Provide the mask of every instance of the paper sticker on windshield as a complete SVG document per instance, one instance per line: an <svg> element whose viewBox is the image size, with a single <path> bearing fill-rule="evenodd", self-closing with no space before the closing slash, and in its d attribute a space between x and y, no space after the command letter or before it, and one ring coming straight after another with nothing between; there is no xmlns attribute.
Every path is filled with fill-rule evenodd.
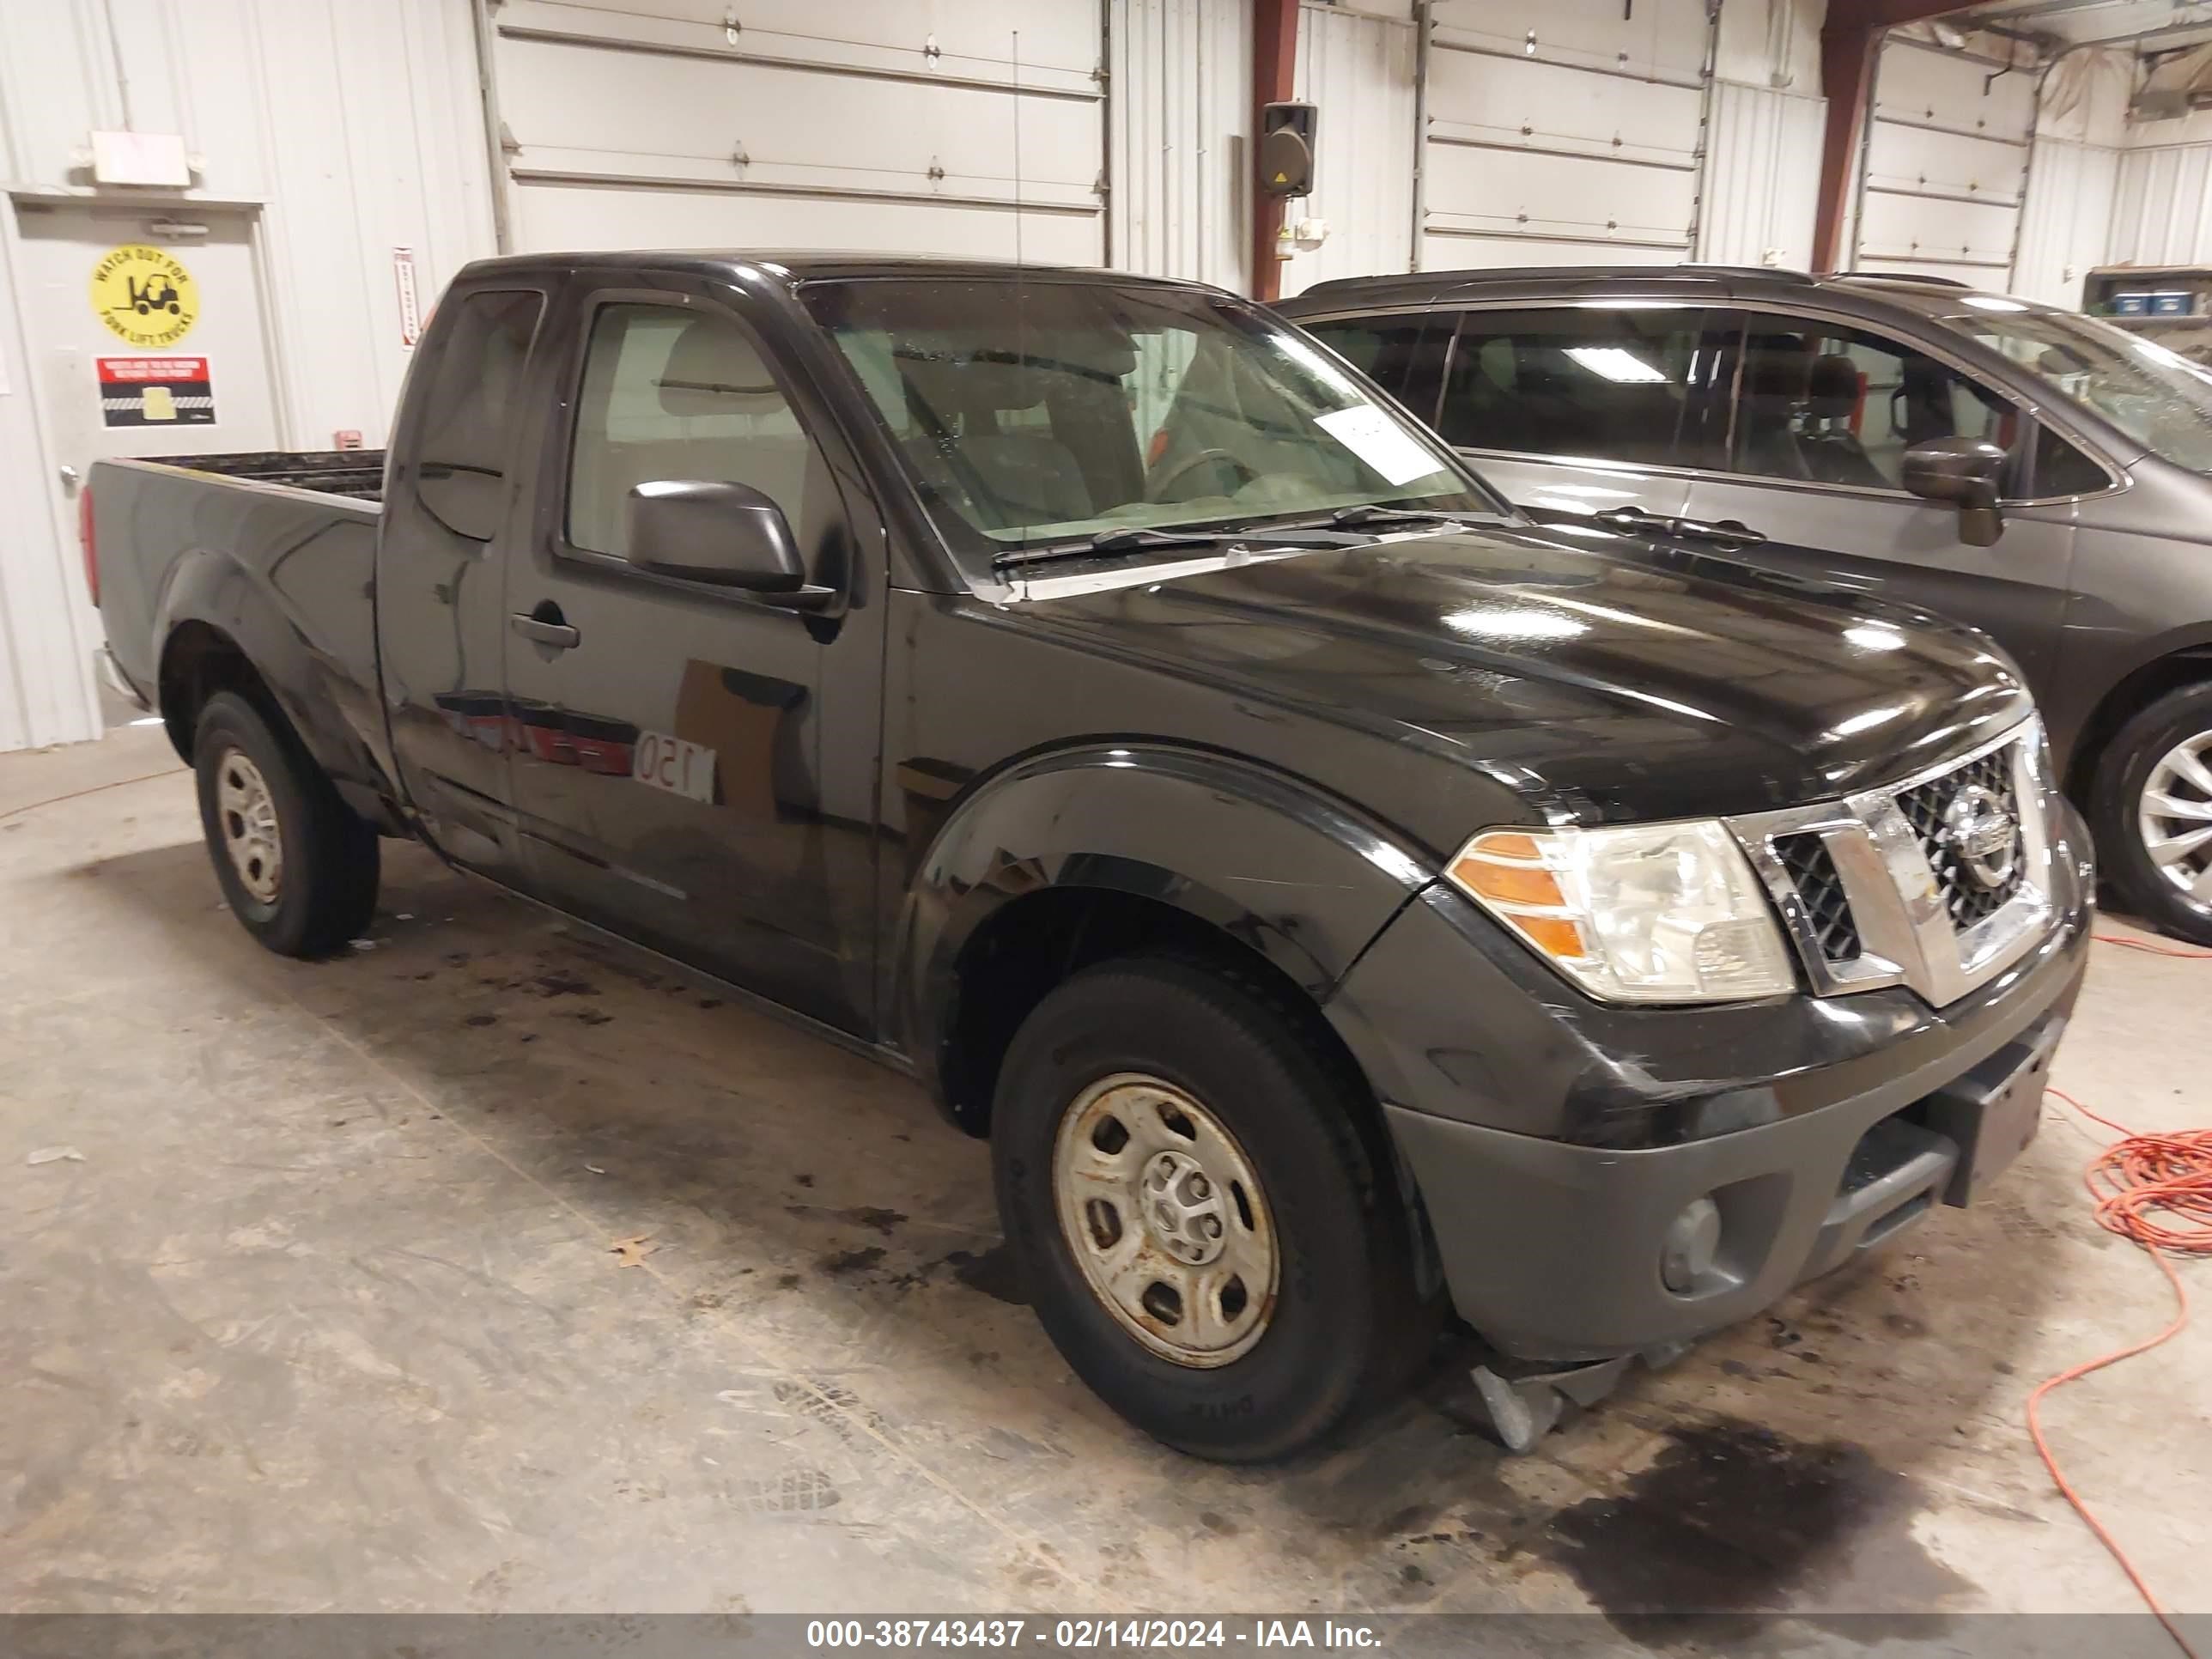
<svg viewBox="0 0 2212 1659"><path fill-rule="evenodd" d="M1316 422L1394 487L1444 471L1437 459L1376 406L1362 404L1316 416Z"/></svg>

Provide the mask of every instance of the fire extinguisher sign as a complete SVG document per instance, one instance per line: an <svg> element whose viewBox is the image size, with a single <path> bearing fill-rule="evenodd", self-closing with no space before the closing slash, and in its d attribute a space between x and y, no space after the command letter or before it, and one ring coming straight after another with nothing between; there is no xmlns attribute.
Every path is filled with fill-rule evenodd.
<svg viewBox="0 0 2212 1659"><path fill-rule="evenodd" d="M111 428L216 423L217 419L208 360L204 357L102 357L95 359L103 425Z"/></svg>

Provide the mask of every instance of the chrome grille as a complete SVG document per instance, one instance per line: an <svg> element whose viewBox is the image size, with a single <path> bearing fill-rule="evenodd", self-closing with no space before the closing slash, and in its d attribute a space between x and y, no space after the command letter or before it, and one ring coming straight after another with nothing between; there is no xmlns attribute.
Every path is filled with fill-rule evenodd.
<svg viewBox="0 0 2212 1659"><path fill-rule="evenodd" d="M2016 823L2019 820L2010 745L1972 761L1945 775L1899 793L1896 804L1915 834L1936 877L1954 928L1963 933L1996 913L2018 890L2024 869L2017 860L2007 879L1996 888L1985 887L1968 875L1945 827L1944 811L1960 788L1972 784L1990 790Z"/></svg>
<svg viewBox="0 0 2212 1659"><path fill-rule="evenodd" d="M1806 976L1816 995L1832 995L1902 983L1940 1007L1978 988L2023 955L2048 929L2053 913L2052 858L2062 821L2039 725L2033 718L1948 765L1837 801L1733 818L1729 823L1780 912ZM2010 866L2001 880L1984 886L1982 878L2006 862L2005 818L2010 820Z"/></svg>
<svg viewBox="0 0 2212 1659"><path fill-rule="evenodd" d="M1832 963L1851 962L1863 955L1863 947L1844 888L1823 837L1815 832L1775 836L1772 848L1805 907L1806 916L1823 959Z"/></svg>

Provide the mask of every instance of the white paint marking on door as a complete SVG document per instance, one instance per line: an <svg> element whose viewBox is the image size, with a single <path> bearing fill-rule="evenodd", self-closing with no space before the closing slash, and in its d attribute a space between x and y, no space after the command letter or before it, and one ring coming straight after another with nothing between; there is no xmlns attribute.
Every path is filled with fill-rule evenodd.
<svg viewBox="0 0 2212 1659"><path fill-rule="evenodd" d="M633 780L710 805L715 801L716 751L672 736L646 731L641 733L634 747Z"/></svg>

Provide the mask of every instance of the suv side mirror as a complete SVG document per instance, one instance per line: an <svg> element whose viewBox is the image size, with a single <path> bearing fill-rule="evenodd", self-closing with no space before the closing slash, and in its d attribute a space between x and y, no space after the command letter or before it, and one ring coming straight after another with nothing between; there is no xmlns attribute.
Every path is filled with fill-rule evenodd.
<svg viewBox="0 0 2212 1659"><path fill-rule="evenodd" d="M1954 503L1959 510L1960 538L1972 546L1990 546L1998 539L2003 527L1998 501L2008 458L2003 449L1984 441L1948 436L1912 446L1902 456L1901 476L1904 489L1926 500Z"/></svg>
<svg viewBox="0 0 2212 1659"><path fill-rule="evenodd" d="M747 485L730 482L665 480L641 483L631 489L624 507L628 562L644 571L743 590L780 602L814 609L802 596L822 592L807 587L804 563L783 511L769 496Z"/></svg>

